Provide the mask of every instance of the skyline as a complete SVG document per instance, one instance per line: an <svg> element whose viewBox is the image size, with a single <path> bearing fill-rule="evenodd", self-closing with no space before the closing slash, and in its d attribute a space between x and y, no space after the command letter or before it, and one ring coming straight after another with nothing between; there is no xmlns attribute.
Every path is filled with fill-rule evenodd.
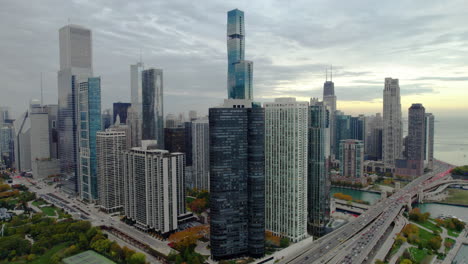
<svg viewBox="0 0 468 264"><path fill-rule="evenodd" d="M468 91L463 90L463 82L468 80L463 51L467 51L468 32L452 26L468 21L463 15L468 9L468 5L459 0L446 3L425 3L424 11L416 8L421 1L389 6L384 3L319 3L312 9L301 10L301 3L283 5L268 3L215 3L201 7L188 2L127 4L116 2L91 3L76 1L69 3L49 0L49 4L36 4L9 2L2 4L0 28L7 38L0 43L3 61L0 70L0 78L5 81L1 91L11 94L10 98L2 97L0 104L11 107L16 118L28 107L29 99L40 98L40 71L44 77L44 103L48 104L57 102L57 73L59 65L58 29L70 22L93 30L93 54L94 74L102 77L103 109L111 108L113 102L130 102L130 80L129 65L138 62L141 53L146 67L162 68L165 73L165 113L187 112L192 109L206 115L209 106L220 105L225 95L227 72L225 39L226 11L236 8L246 11L247 42L246 57L255 62L254 97L260 102L270 102L277 97L292 96L302 100L321 96L326 67L333 63L335 90L338 99L337 108L351 114L382 112L382 94L385 77L399 78L401 87L403 117L412 103L422 103L437 116L449 114L453 110L468 110L463 98L468 96ZM56 15L55 9L65 11ZM44 8L53 5L56 9ZM16 19L20 13L22 20Z"/></svg>

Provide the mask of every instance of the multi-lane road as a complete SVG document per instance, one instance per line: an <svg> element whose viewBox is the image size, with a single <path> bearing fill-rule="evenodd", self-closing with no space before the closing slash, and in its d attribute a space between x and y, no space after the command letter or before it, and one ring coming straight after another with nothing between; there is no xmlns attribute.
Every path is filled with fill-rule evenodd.
<svg viewBox="0 0 468 264"><path fill-rule="evenodd" d="M311 243L310 246L299 255L292 256L288 256L282 259L279 263L302 263L306 264L311 263L362 263L366 262L369 255L395 219L401 212L406 204L411 203L411 199L420 191L424 188L424 185L439 180L444 177L453 166L439 161L435 162L434 170L416 179L398 191L390 197L370 207L368 211L349 223L329 234Z"/></svg>

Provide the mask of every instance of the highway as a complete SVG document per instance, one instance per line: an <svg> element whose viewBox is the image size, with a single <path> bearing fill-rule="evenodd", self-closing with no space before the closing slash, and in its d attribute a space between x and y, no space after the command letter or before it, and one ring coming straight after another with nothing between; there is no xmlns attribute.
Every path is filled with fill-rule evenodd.
<svg viewBox="0 0 468 264"><path fill-rule="evenodd" d="M281 260L279 263L307 264L310 263L338 263L342 264L364 263L376 244L395 219L402 211L404 206L411 202L412 197L425 187L425 185L444 178L453 167L452 165L437 161L434 164L434 170L416 179L398 191L390 197L370 207L368 211L349 223L310 244L308 248L304 250L302 254L294 256L289 256Z"/></svg>

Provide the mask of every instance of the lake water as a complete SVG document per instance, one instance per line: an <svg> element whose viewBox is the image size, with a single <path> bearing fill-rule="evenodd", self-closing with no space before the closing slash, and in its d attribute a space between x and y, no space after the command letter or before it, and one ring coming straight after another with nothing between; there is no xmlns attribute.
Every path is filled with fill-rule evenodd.
<svg viewBox="0 0 468 264"><path fill-rule="evenodd" d="M434 148L434 154L435 158L458 166L463 165L468 165L468 115L463 117L439 117L435 116L435 125Z"/></svg>
<svg viewBox="0 0 468 264"><path fill-rule="evenodd" d="M468 244L467 246L466 244L461 246L456 256L453 260L452 263L455 264L463 264L468 263Z"/></svg>
<svg viewBox="0 0 468 264"><path fill-rule="evenodd" d="M425 212L429 212L433 218L434 218L442 214L447 215L455 216L459 218L465 222L468 223L468 207L457 206L441 204L433 203L424 203L422 204L417 204L413 206L420 208L420 209L423 213Z"/></svg>
<svg viewBox="0 0 468 264"><path fill-rule="evenodd" d="M332 187L331 190L331 197L333 197L333 194L337 193L341 193L352 196L354 200L361 200L369 202L371 204L375 204L380 198L380 194L376 193L358 190L350 189L346 188Z"/></svg>

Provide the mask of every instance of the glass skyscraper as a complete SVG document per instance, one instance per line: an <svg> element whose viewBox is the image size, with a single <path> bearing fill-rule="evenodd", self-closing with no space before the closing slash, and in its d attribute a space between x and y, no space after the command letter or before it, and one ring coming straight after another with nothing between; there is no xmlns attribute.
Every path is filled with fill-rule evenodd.
<svg viewBox="0 0 468 264"><path fill-rule="evenodd" d="M157 140L157 147L160 149L164 149L164 129L163 106L163 71L160 69L150 69L142 71L142 140Z"/></svg>
<svg viewBox="0 0 468 264"><path fill-rule="evenodd" d="M310 235L321 236L326 232L325 228L330 219L330 188L331 184L329 174L330 152L330 141L329 112L324 102L320 102L316 99L311 99L309 110L309 118L308 122L309 126L308 143L308 179L307 183L308 201L307 206L308 215L307 230Z"/></svg>
<svg viewBox="0 0 468 264"><path fill-rule="evenodd" d="M101 130L101 92L100 77L92 77L85 81L79 83L79 116L80 124L79 128L80 142L80 181L81 183L80 194L83 199L89 201L98 200L97 164L96 155L96 133Z"/></svg>
<svg viewBox="0 0 468 264"><path fill-rule="evenodd" d="M226 100L223 107L209 109L210 175L210 218L211 251L213 260L227 259L243 255L249 255L253 257L260 257L264 256L265 230L265 212L264 135L265 131L264 114L264 109L254 105L248 100Z"/></svg>
<svg viewBox="0 0 468 264"><path fill-rule="evenodd" d="M228 99L244 99L253 100L253 62L244 60L245 52L245 35L244 16L244 12L237 9L235 9L228 12L227 21L227 41L228 63Z"/></svg>

